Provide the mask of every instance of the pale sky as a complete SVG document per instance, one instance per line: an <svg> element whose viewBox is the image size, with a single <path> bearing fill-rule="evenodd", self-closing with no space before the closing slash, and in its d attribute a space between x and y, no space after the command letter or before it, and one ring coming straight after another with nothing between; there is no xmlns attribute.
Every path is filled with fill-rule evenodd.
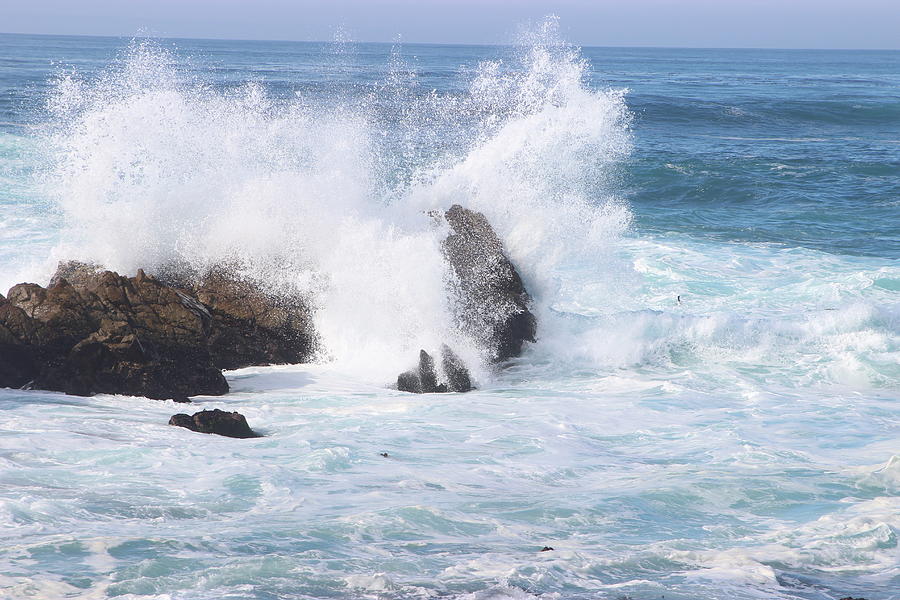
<svg viewBox="0 0 900 600"><path fill-rule="evenodd" d="M778 48L900 48L900 0L0 0L0 32L132 36L141 33L159 37L191 37L237 39L331 40L340 27L352 41L394 41L399 34L405 42L464 43L509 43L522 23L538 21L552 12L560 17L563 36L572 43L589 46L773 47Z"/></svg>

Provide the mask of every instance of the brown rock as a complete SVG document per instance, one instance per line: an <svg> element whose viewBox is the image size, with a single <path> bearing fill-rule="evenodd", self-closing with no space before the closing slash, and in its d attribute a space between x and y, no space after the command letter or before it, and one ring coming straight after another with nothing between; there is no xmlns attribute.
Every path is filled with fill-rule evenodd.
<svg viewBox="0 0 900 600"><path fill-rule="evenodd" d="M30 318L20 309L10 304L4 296L0 295L0 387L8 387L19 388L26 385L33 380L37 373L36 363L30 347L23 340L29 339L33 329Z"/></svg>
<svg viewBox="0 0 900 600"><path fill-rule="evenodd" d="M303 299L298 297L283 297L266 293L257 286L230 275L223 269L211 271L192 291L198 300L208 307L214 321L209 337L209 347L214 361L220 368L233 369L251 365L272 364L294 364L306 362L312 357L315 347L311 313Z"/></svg>
<svg viewBox="0 0 900 600"><path fill-rule="evenodd" d="M108 270L80 278L77 287L61 276L55 277L53 286L45 288L32 284L20 284L10 289L9 302L19 313L8 308L0 312L0 328L21 331L18 339L28 350L37 366L33 375L33 387L81 395L104 393L136 395L162 399L184 399L188 396L201 394L218 395L228 392L227 382L213 363L205 342L212 318L202 305L140 271L135 278L126 278Z"/></svg>
<svg viewBox="0 0 900 600"><path fill-rule="evenodd" d="M198 284L177 288L139 270L131 279L86 263L62 262L47 289L35 284L18 284L0 304L0 386L19 386L29 384L36 388L62 391L73 394L114 393L183 401L193 395L219 395L229 391L221 370L261 364L306 362L313 352L314 339L309 311L302 300L269 296L251 284L228 276L223 269L209 274ZM185 277L178 284L183 285L197 278Z"/></svg>
<svg viewBox="0 0 900 600"><path fill-rule="evenodd" d="M50 281L48 287L53 287L58 284L60 280L64 279L69 283L75 285L84 285L97 277L105 270L99 264L76 261L62 261L58 263L56 272Z"/></svg>

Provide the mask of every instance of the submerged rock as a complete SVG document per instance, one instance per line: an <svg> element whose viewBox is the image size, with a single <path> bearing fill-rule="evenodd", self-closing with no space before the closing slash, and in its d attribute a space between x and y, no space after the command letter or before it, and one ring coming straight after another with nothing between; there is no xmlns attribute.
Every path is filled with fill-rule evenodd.
<svg viewBox="0 0 900 600"><path fill-rule="evenodd" d="M217 409L200 411L191 415L182 413L174 415L169 419L169 425L183 427L196 432L214 434L235 438L250 438L261 437L250 428L244 416L237 412L228 412Z"/></svg>
<svg viewBox="0 0 900 600"><path fill-rule="evenodd" d="M506 255L501 241L483 214L454 205L444 215L452 233L443 241L443 251L456 276L455 289L455 308L456 318L464 333L482 344L491 361L498 363L521 355L525 342L535 342L536 319L529 309L530 299L518 272Z"/></svg>

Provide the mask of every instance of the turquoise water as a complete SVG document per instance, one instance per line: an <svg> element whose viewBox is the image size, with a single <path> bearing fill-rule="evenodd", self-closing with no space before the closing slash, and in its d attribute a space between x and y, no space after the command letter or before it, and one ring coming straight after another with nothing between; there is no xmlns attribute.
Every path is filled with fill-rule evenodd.
<svg viewBox="0 0 900 600"><path fill-rule="evenodd" d="M181 405L136 398L0 390L0 596L15 598L273 599L284 598L836 599L849 595L877 600L900 599L900 264L900 52L571 48L555 37L551 22L517 47L181 41L133 42L122 39L0 35L0 288L25 280L46 283L59 258L92 259L126 273L176 259L199 265L237 259L246 275L275 290L298 289L313 297L324 350L317 364L252 368L226 374L234 392L223 398L196 398L196 407L239 409L265 438L237 440L204 436L165 425ZM417 354L449 338L473 366L478 351L450 330L439 239L424 212L456 202L484 211L501 235L535 299L540 339L502 373L476 365L477 392L410 396L387 388Z"/></svg>

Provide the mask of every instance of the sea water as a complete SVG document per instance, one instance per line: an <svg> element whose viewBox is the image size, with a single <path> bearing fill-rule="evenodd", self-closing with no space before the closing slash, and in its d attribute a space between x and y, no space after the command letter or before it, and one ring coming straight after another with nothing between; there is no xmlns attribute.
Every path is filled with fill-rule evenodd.
<svg viewBox="0 0 900 600"><path fill-rule="evenodd" d="M472 46L176 40L0 35L0 289L24 280L46 284L59 259L91 260L127 274L176 262L198 269L225 262L270 291L307 294L322 345L315 364L248 368L226 373L232 393L195 399L194 408L238 409L264 438L238 441L167 426L183 405L131 397L0 390L0 597L210 599L344 598L775 599L900 598L900 60L899 52L573 48L558 37L552 20L508 46ZM481 364L477 347L453 330L439 240L446 234L427 213L457 203L483 212L497 230L533 298L539 338L500 372ZM478 390L467 394L408 395L389 388L423 348L433 350L450 340L471 366Z"/></svg>

